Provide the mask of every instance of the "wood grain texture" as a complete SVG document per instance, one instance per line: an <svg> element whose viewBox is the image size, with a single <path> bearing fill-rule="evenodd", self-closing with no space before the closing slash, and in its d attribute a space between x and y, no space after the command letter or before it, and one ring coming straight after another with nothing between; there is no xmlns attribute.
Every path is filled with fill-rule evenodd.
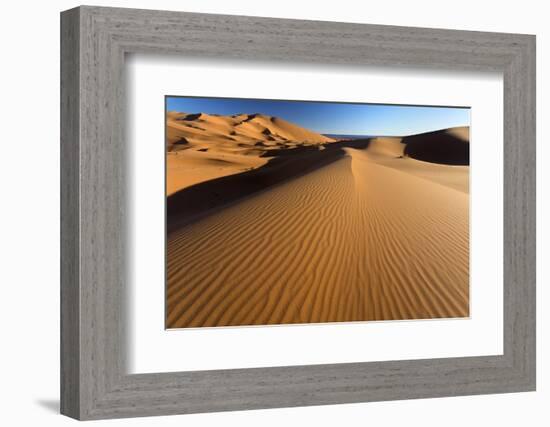
<svg viewBox="0 0 550 427"><path fill-rule="evenodd" d="M312 405L535 390L535 36L231 16L108 8L82 7L62 13L62 304L62 413L78 419L92 419ZM297 64L319 63L328 66L390 65L396 67L425 67L456 70L503 71L505 91L504 130L505 185L504 192L504 355L497 356L246 369L129 375L126 370L125 304L127 280L126 177L124 55L128 53L159 53L241 60L287 61Z"/></svg>
<svg viewBox="0 0 550 427"><path fill-rule="evenodd" d="M61 134L60 162L62 166L61 181L61 245L61 267L61 372L60 382L61 388L61 412L76 418L80 413L80 360L79 301L80 297L79 278L79 162L79 67L79 11L74 9L64 14L61 21L61 76L62 99L60 115L61 119Z"/></svg>

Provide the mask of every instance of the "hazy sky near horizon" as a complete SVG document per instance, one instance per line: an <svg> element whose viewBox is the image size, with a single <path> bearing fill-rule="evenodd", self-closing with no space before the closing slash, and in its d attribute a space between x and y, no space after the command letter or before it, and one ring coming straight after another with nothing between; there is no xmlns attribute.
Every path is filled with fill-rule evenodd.
<svg viewBox="0 0 550 427"><path fill-rule="evenodd" d="M166 97L166 110L190 113L201 113L226 115L259 113L271 116L275 116L322 134L369 135L392 135L396 136L409 135L440 129L458 126L470 126L470 108L392 105L388 104L357 104L332 102L294 101L232 98L188 97Z"/></svg>

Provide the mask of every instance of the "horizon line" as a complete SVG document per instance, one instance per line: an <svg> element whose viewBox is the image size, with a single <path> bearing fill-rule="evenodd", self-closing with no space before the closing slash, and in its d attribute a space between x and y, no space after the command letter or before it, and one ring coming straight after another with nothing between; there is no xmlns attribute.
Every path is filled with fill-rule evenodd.
<svg viewBox="0 0 550 427"><path fill-rule="evenodd" d="M324 136L338 136L361 137L404 137L422 134L460 127L470 127L469 124L439 128L434 128L417 133L397 135L398 134L366 134L358 133L360 134L333 132L322 132L311 128L307 128L294 122L291 122L292 124L308 130L316 132ZM205 114L213 116L222 117L224 116L229 117L244 115L250 116L255 115L261 115L269 117L276 118L290 122L290 121L280 117L258 112L252 113L221 114L204 112L205 111L192 112L176 110L170 110L166 109L165 116L169 113L176 113L192 115L201 114ZM470 107L447 107L450 108L472 108ZM330 102L328 101L309 101L312 102ZM371 104L374 105L391 105L389 104ZM233 97L228 99L234 99Z"/></svg>

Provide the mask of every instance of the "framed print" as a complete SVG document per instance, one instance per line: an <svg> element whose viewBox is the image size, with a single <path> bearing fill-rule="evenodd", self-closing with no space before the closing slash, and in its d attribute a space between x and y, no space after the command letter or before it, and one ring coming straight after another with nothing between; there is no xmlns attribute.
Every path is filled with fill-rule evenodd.
<svg viewBox="0 0 550 427"><path fill-rule="evenodd" d="M62 13L61 120L62 202L61 413L79 419L98 419L535 390L535 36L82 6Z"/></svg>

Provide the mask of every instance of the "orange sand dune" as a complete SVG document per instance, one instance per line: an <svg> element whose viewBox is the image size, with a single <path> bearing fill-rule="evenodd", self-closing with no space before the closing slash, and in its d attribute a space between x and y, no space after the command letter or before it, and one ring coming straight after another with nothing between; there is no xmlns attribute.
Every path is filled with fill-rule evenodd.
<svg viewBox="0 0 550 427"><path fill-rule="evenodd" d="M201 113L191 114L168 111L166 124L167 148L167 173L170 178L167 182L167 194L171 195L186 187L220 177L239 173L265 165L269 156L272 151L333 142L333 139L300 127L278 118L259 114L244 114L232 116L218 116Z"/></svg>
<svg viewBox="0 0 550 427"><path fill-rule="evenodd" d="M248 156L269 160L266 164L247 171L200 182L168 198L169 231L167 246L167 324L168 328L210 326L464 317L469 315L469 223L468 166L454 166L417 160L406 155L407 138L377 138L369 141L310 143L301 145L287 144L272 152ZM285 139L293 128L281 126L274 134ZM415 143L421 150L432 151L431 143ZM221 130L228 122L223 120L215 125ZM264 120L257 120L259 126L270 125ZM192 144L202 144L189 135ZM235 121L250 117L236 116Z"/></svg>
<svg viewBox="0 0 550 427"><path fill-rule="evenodd" d="M409 157L405 154L406 144L403 142L404 138L388 137L378 137L372 139L369 144L368 154L371 159L376 161L380 164L397 169L404 172L456 189L465 193L469 193L469 166L455 165L451 167L445 164L441 164L417 160Z"/></svg>

